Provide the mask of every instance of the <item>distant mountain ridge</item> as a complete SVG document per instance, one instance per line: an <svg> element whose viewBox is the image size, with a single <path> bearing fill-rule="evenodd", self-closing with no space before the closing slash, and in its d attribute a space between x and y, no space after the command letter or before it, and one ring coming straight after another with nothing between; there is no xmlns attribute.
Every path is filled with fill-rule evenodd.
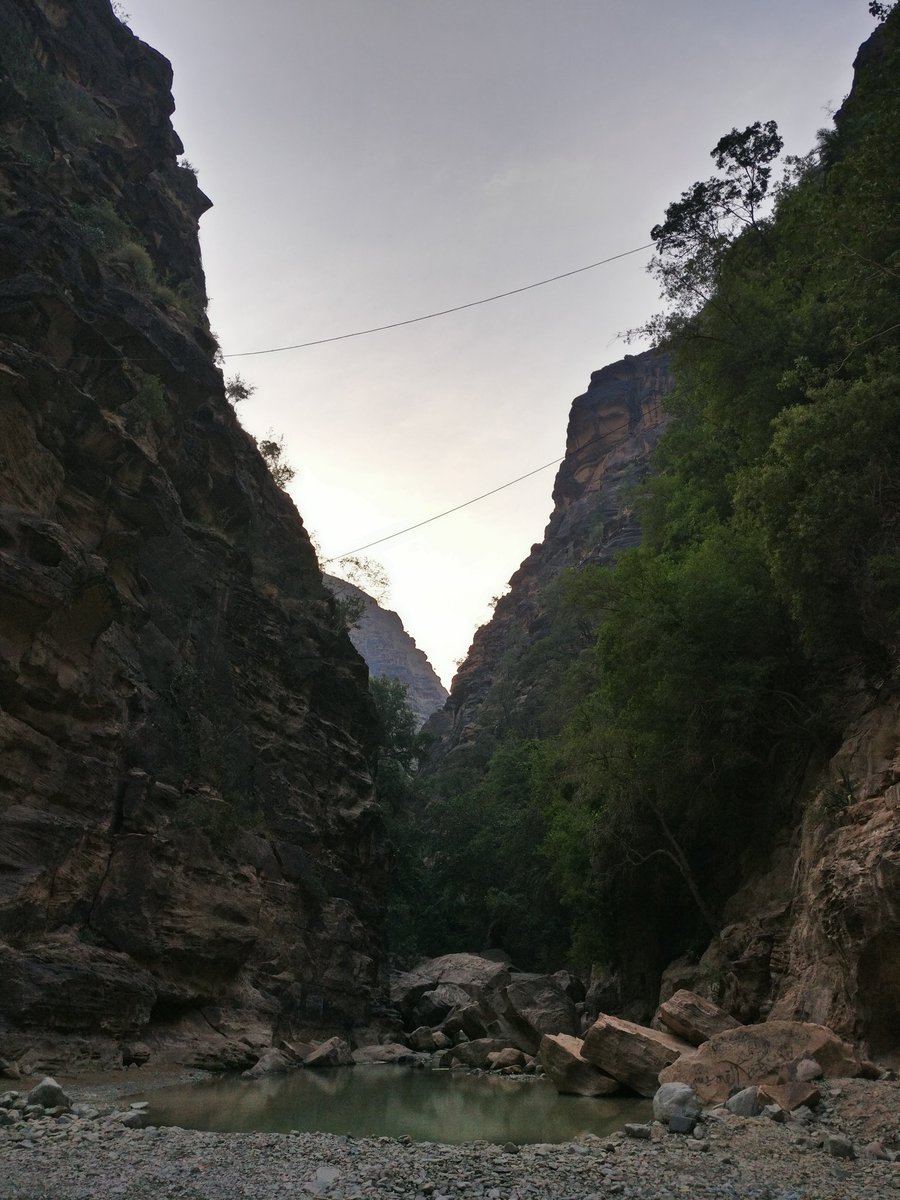
<svg viewBox="0 0 900 1200"><path fill-rule="evenodd" d="M325 575L325 584L341 599L349 599L363 606L362 614L350 630L351 641L368 665L371 675L397 680L406 686L410 705L420 726L446 702L448 693L426 655L406 630L397 612L381 607L373 597L355 585L333 576Z"/></svg>

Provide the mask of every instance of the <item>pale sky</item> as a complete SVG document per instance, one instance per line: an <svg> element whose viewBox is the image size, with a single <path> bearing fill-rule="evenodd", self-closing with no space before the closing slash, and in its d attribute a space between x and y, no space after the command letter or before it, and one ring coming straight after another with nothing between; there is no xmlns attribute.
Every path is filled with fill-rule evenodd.
<svg viewBox="0 0 900 1200"><path fill-rule="evenodd" d="M174 62L177 129L214 207L200 223L212 323L226 355L337 335L480 299L641 246L671 200L713 168L708 152L723 133L756 120L777 119L789 153L804 154L849 89L854 52L873 26L864 0L257 0L124 0L133 30ZM327 556L340 554L460 503L563 454L569 405L587 386L591 372L631 351L616 335L648 318L658 307L645 253L509 299L418 325L311 349L227 361L259 390L239 411L252 434L280 433L298 476L288 490ZM542 533L551 509L552 468L475 506L370 551L392 578L389 600L447 685L496 595Z"/></svg>

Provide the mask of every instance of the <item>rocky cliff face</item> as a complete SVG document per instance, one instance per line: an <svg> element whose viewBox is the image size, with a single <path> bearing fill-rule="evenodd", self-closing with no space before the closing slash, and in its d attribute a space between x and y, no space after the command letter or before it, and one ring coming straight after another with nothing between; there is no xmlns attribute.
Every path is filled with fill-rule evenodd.
<svg viewBox="0 0 900 1200"><path fill-rule="evenodd" d="M848 700L848 723L838 751L829 758L812 763L803 788L798 823L786 829L769 855L748 872L746 881L727 904L722 930L697 964L681 960L668 969L662 985L667 993L687 978L743 1019L801 1019L823 1024L864 1045L873 1057L900 1066L900 721L900 698L895 687L883 686L877 691L860 687Z"/></svg>
<svg viewBox="0 0 900 1200"><path fill-rule="evenodd" d="M518 659L552 632L546 604L547 588L568 568L590 564L609 564L620 550L636 545L640 536L634 514L632 490L647 474L649 455L667 424L662 401L672 385L666 355L649 351L612 364L592 374L589 389L573 401L569 417L565 458L557 474L553 491L553 510L541 543L536 544L510 580L508 593L499 599L493 618L476 632L473 643L452 684L450 697L444 710L431 719L427 728L440 738L435 750L435 761L468 749L487 718L483 703L500 675L516 680ZM524 699L520 683L512 683L519 703Z"/></svg>
<svg viewBox="0 0 900 1200"><path fill-rule="evenodd" d="M344 580L325 575L326 585L342 600L349 603L359 614L350 630L350 639L367 663L371 675L399 681L406 687L410 706L420 726L447 701L448 694L427 657L406 630L399 615L394 611L383 608L363 590Z"/></svg>
<svg viewBox="0 0 900 1200"><path fill-rule="evenodd" d="M364 1021L379 974L383 849L370 769L374 723L365 690L367 671L340 628L301 521L227 404L207 322L196 223L208 205L190 169L176 165L182 146L172 128L171 67L113 17L108 0L0 0L0 457L0 1056L60 1035L101 1034L99 1054L111 1058L120 1039L198 1028L221 1049L242 1032L259 1042L301 1026Z"/></svg>

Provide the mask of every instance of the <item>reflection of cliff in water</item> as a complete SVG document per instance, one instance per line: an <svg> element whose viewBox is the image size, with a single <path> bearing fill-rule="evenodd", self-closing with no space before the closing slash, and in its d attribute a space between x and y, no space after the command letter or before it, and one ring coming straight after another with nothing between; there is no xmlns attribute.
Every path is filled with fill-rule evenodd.
<svg viewBox="0 0 900 1200"><path fill-rule="evenodd" d="M154 1124L220 1131L327 1132L357 1136L400 1136L406 1134L418 1141L462 1142L480 1140L518 1143L567 1141L582 1133L604 1135L649 1113L649 1103L631 1097L591 1098L558 1095L547 1081L524 1081L446 1071L426 1071L394 1066L361 1066L320 1071L300 1070L254 1082L233 1077L153 1092L149 1116Z"/></svg>

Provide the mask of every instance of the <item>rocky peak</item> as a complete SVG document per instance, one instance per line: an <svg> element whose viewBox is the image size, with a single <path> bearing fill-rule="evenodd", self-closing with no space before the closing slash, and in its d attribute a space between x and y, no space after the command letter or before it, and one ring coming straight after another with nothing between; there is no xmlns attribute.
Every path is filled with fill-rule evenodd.
<svg viewBox="0 0 900 1200"><path fill-rule="evenodd" d="M573 401L568 422L566 452L553 486L553 510L542 541L536 544L509 581L509 592L499 599L492 619L476 632L471 647L452 684L450 698L444 711L431 719L427 729L438 736L437 759L469 743L484 701L496 679L502 659L506 675L515 677L515 659L528 647L549 634L544 602L545 589L563 570L592 563L611 563L619 551L637 544L641 535L634 514L632 490L647 474L649 456L667 423L662 404L671 384L667 356L657 351L627 357L593 373L588 390Z"/></svg>
<svg viewBox="0 0 900 1200"><path fill-rule="evenodd" d="M420 726L445 703L448 694L425 654L406 630L400 617L396 612L384 608L366 592L345 580L325 575L325 583L340 600L352 604L354 620L350 629L351 640L368 665L371 675L399 681L406 687L410 706Z"/></svg>

